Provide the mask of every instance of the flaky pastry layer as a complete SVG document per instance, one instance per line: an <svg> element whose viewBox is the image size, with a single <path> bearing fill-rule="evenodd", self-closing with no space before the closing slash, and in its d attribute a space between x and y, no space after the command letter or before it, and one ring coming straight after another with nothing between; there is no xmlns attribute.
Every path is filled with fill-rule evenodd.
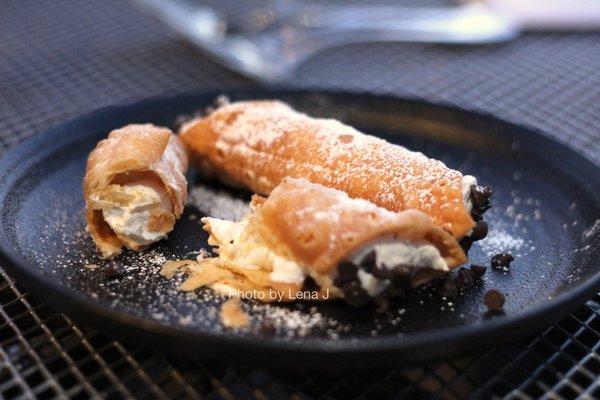
<svg viewBox="0 0 600 400"><path fill-rule="evenodd" d="M183 261L191 275L181 288L185 290L193 290L202 286L208 286L225 295L235 295L235 292L264 292L263 301L287 301L296 299L305 286L307 276L317 284L318 298L323 299L341 297L341 291L334 283L337 276L339 263L364 246L384 237L414 246L431 245L437 249L447 268L443 271L420 267L414 276L414 284L419 284L465 262L466 256L454 237L432 222L424 213L414 210L394 213L361 199L352 199L342 192L300 179L284 178L267 199L255 196L252 205L252 212L242 220L237 222L220 220L213 218L203 218L204 228L209 234L209 244L218 248L219 257L202 260L198 263ZM275 292L281 294L277 297L267 292Z"/></svg>
<svg viewBox="0 0 600 400"><path fill-rule="evenodd" d="M143 246L130 239L117 235L106 222L103 216L101 202L109 202L124 206L135 199L119 189L120 185L141 181L152 181L154 185L165 192L172 205L168 211L157 208L150 212L148 227L157 230L171 230L174 222L182 213L187 197L187 184L185 175L188 165L187 153L179 138L168 129L148 124L132 124L111 132L107 139L100 141L88 157L83 186L86 209L87 228L103 256L108 258L120 253L123 246L136 250L140 250Z"/></svg>

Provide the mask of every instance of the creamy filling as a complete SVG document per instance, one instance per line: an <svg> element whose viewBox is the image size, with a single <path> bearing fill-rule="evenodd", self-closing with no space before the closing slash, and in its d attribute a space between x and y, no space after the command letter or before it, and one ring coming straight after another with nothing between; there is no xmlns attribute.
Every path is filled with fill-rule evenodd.
<svg viewBox="0 0 600 400"><path fill-rule="evenodd" d="M386 265L389 269L397 265L409 266L415 268L430 268L435 270L448 271L449 269L447 264L436 247L430 244L421 244L417 245L402 241L384 241L368 246L367 251L374 250L376 255L376 263Z"/></svg>
<svg viewBox="0 0 600 400"><path fill-rule="evenodd" d="M210 226L211 234L210 245L218 246L219 257L225 261L229 261L243 268L252 269L266 269L270 270L269 278L275 282L302 284L306 277L305 269L298 263L278 254L259 241L255 241L252 235L245 235L246 220L235 222L213 218L204 218L203 221ZM449 271L448 265L436 247L430 244L413 244L408 242L386 237L362 248L353 255L352 259L361 260L367 252L375 251L377 264L383 265L390 270L397 266L409 266L413 268L427 268L444 271ZM357 275L362 287L372 297L377 296L388 288L389 282L379 278L359 268Z"/></svg>
<svg viewBox="0 0 600 400"><path fill-rule="evenodd" d="M285 283L300 284L304 282L306 275L300 264L276 253L259 240L253 240L253 235L244 235L244 231L247 225L247 220L235 222L213 218L205 218L205 223L208 223L215 241L209 244L219 246L219 255L223 260L230 261L241 267L248 269L267 269L271 271L269 277L272 281Z"/></svg>
<svg viewBox="0 0 600 400"><path fill-rule="evenodd" d="M401 268L409 267L414 268L426 268L443 271L449 271L449 267L437 248L430 244L414 244L404 241L400 241L389 238L383 238L375 242L362 248L351 257L352 260L356 260L356 264L365 257L366 253L375 252L375 264L380 265L389 270L394 270L396 267ZM357 276L362 288L372 297L374 297L386 290L389 285L388 281L376 277L363 269L359 268L357 272Z"/></svg>
<svg viewBox="0 0 600 400"><path fill-rule="evenodd" d="M463 204L470 214L471 210L472 212L473 204L471 198L471 187L478 184L476 178L470 175L466 175L462 177L461 184L461 190L463 198Z"/></svg>
<svg viewBox="0 0 600 400"><path fill-rule="evenodd" d="M139 180L122 185L112 185L110 196L102 196L94 199L97 205L102 209L104 220L119 237L135 242L139 245L147 245L166 237L168 232L152 230L149 225L153 212L159 211L168 213L172 212L172 204L161 186L150 180Z"/></svg>
<svg viewBox="0 0 600 400"><path fill-rule="evenodd" d="M357 276L361 284L361 286L371 297L375 297L387 289L390 283L383 280L377 278L371 274L361 269L357 270Z"/></svg>

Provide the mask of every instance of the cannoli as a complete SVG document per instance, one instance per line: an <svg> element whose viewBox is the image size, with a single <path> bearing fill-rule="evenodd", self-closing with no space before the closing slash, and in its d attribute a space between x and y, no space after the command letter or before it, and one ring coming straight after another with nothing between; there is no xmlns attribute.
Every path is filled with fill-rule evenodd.
<svg viewBox="0 0 600 400"><path fill-rule="evenodd" d="M301 178L346 192L351 198L361 198L392 211L417 209L429 216L432 221L448 231L457 239L469 238L462 243L468 246L473 240L480 239L488 229L480 216L489 208L490 189L478 186L475 178L451 169L441 162L372 136L363 134L354 129L335 120L313 118L294 110L281 101L242 101L222 105L205 117L192 120L180 127L180 136L191 152L191 161L202 170L212 172L226 182L245 187L259 194L268 195L285 176Z"/></svg>
<svg viewBox="0 0 600 400"><path fill-rule="evenodd" d="M251 213L238 222L203 217L204 228L209 234L209 244L215 247L219 257L192 262L176 262L163 270L163 275L172 276L174 267L184 266L191 274L181 286L181 290L193 290L201 286L207 286L226 296L251 297L264 301L290 301L299 299L322 300L340 298L357 307L371 300L386 301L390 297L402 295L406 289L443 274L466 261L466 256L455 238L443 229L436 225L422 212L415 210L392 212L361 199L351 199L346 193L304 180L305 179L283 178L267 199L257 196L253 197Z"/></svg>
<svg viewBox="0 0 600 400"><path fill-rule="evenodd" d="M111 132L107 139L101 141L89 155L84 180L84 197L86 205L87 229L104 257L109 258L121 252L123 247L138 251L151 244L166 237L173 228L175 221L182 213L187 197L187 183L184 175L188 166L188 161L186 151L180 140L169 129L147 124L143 125L129 125Z"/></svg>

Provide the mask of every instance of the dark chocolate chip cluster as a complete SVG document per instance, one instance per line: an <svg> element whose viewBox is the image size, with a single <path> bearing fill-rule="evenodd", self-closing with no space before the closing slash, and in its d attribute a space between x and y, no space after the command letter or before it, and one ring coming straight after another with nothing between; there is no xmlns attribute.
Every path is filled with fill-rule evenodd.
<svg viewBox="0 0 600 400"><path fill-rule="evenodd" d="M464 253L468 252L474 242L484 239L487 235L488 231L488 225L485 221L481 220L480 221L476 221L472 230L472 233L462 238L459 243L462 248L466 252Z"/></svg>
<svg viewBox="0 0 600 400"><path fill-rule="evenodd" d="M333 282L342 291L344 300L349 304L353 306L361 306L372 300L376 307L376 311L383 312L388 308L389 298L401 298L405 296L406 292L411 287L411 281L414 270L412 267L402 265L389 268L383 264L376 263L376 255L375 251L370 251L363 256L359 261L355 262L348 260L341 261L338 266L338 276ZM362 286L357 274L359 270L372 274L376 278L383 280L386 284L386 289L372 299Z"/></svg>
<svg viewBox="0 0 600 400"><path fill-rule="evenodd" d="M495 289L489 289L484 295L484 303L490 311L497 311L495 312L501 311L504 305L505 301L505 297L499 290Z"/></svg>
<svg viewBox="0 0 600 400"><path fill-rule="evenodd" d="M489 186L485 186L473 185L471 188L470 199L472 203L471 216L475 221L479 221L483 219L483 214L491 207L490 198L493 192Z"/></svg>
<svg viewBox="0 0 600 400"><path fill-rule="evenodd" d="M491 264L492 268L497 269L501 269L506 270L510 267L510 263L514 260L514 258L511 254L505 253L501 253L494 255L491 260Z"/></svg>
<svg viewBox="0 0 600 400"><path fill-rule="evenodd" d="M473 264L470 269L464 268L460 268L457 275L453 278L449 276L442 280L441 279L441 284L438 288L438 294L442 297L451 300L457 297L459 289L467 289L473 286L477 280L482 278L488 268L479 265Z"/></svg>
<svg viewBox="0 0 600 400"><path fill-rule="evenodd" d="M472 185L470 193L470 199L472 203L471 216L475 222L473 229L471 234L464 237L460 240L460 244L464 251L468 252L474 242L484 239L487 235L488 231L488 225L483 219L483 214L491 207L490 200L492 193L492 189L489 187L484 187L476 185Z"/></svg>

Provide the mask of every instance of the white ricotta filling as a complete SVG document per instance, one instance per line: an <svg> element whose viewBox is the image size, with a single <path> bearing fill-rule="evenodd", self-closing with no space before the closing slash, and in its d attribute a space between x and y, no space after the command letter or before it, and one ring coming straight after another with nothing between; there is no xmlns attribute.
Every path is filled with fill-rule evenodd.
<svg viewBox="0 0 600 400"><path fill-rule="evenodd" d="M369 250L375 250L377 263L386 265L389 268L398 265L410 266L416 268L430 268L435 270L448 271L449 269L447 264L436 247L430 244L415 245L410 243L400 241L394 242L387 242L377 243L369 247Z"/></svg>
<svg viewBox="0 0 600 400"><path fill-rule="evenodd" d="M151 213L157 206L167 212L171 212L171 204L163 190L157 184L140 180L120 186L118 190L125 196L134 200L125 203L112 201L104 199L96 199L96 202L101 205L104 219L111 228L116 234L136 242L141 245L147 245L164 238L167 236L167 232L155 231L150 230L148 226L151 217Z"/></svg>
<svg viewBox="0 0 600 400"><path fill-rule="evenodd" d="M377 278L361 269L357 270L357 277L361 283L361 287L372 297L376 296L382 292L389 286L387 282L383 280Z"/></svg>
<svg viewBox="0 0 600 400"><path fill-rule="evenodd" d="M430 244L417 245L401 241L395 241L391 239L384 239L365 247L352 259L361 260L369 251L375 251L377 264L383 265L389 269L394 269L395 266L410 266L416 268L430 268L435 270L450 271L447 264L436 247ZM372 297L376 296L387 288L388 284L385 280L377 278L371 274L359 268L357 275L363 289Z"/></svg>
<svg viewBox="0 0 600 400"><path fill-rule="evenodd" d="M273 254L273 270L270 275L270 279L277 282L281 282L298 284L302 284L306 277L304 272L296 262L290 261L284 259Z"/></svg>
<svg viewBox="0 0 600 400"><path fill-rule="evenodd" d="M210 225L211 233L218 243L214 243L219 246L219 255L224 259L234 262L241 267L249 269L266 268L271 270L269 277L272 281L285 283L300 284L304 282L306 275L302 267L297 263L277 254L263 244L242 239L243 232L247 224L245 220L235 222L213 218L206 218L208 224Z"/></svg>
<svg viewBox="0 0 600 400"><path fill-rule="evenodd" d="M473 206L470 194L471 194L471 187L478 184L476 178L470 175L466 175L462 177L461 186L461 190L463 198L463 203L466 209L471 212Z"/></svg>
<svg viewBox="0 0 600 400"><path fill-rule="evenodd" d="M303 283L306 276L303 268L298 263L276 254L266 246L246 240L242 240L242 234L246 225L246 221L235 222L213 218L206 218L206 222L210 225L212 235L217 243L210 243L219 246L219 253L222 258L231 261L242 267L250 269L271 268L270 279L277 282L292 283ZM381 241L363 248L357 258L362 258L367 251L376 250L376 262L391 268L397 265L405 265L417 268L429 268L444 271L449 271L447 264L436 247L430 244L417 245L406 242L395 241ZM377 278L362 270L358 270L357 276L362 286L369 295L373 297L384 291L389 284L385 281Z"/></svg>

